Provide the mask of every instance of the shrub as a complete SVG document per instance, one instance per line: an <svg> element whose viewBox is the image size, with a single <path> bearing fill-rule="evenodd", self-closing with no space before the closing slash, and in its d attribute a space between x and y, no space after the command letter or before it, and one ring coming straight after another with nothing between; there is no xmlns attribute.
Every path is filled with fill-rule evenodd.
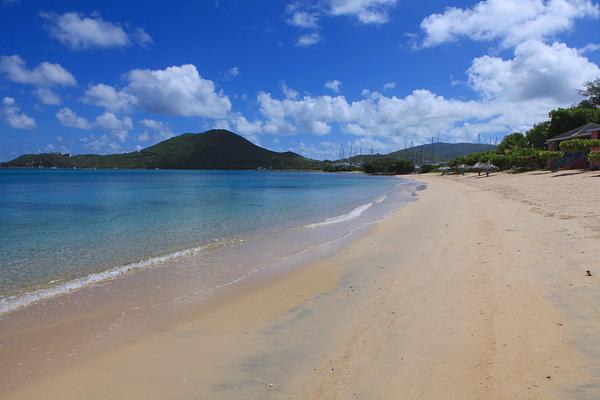
<svg viewBox="0 0 600 400"><path fill-rule="evenodd" d="M540 123L536 124L525 134L527 141L528 146L533 148L540 149L545 149L546 147L545 141L549 138L550 121Z"/></svg>
<svg viewBox="0 0 600 400"><path fill-rule="evenodd" d="M591 152L588 154L588 158L589 162L598 163L600 163L600 152L598 151L594 151L596 152Z"/></svg>
<svg viewBox="0 0 600 400"><path fill-rule="evenodd" d="M363 164L363 168L364 172L371 174L403 174L412 173L414 170L414 166L411 161L401 160L397 160L390 158L376 158L368 161Z"/></svg>
<svg viewBox="0 0 600 400"><path fill-rule="evenodd" d="M570 130L590 122L600 123L600 109L592 109L585 107L572 107L567 109L561 108L550 111L550 126L548 130L548 136L552 137Z"/></svg>
<svg viewBox="0 0 600 400"><path fill-rule="evenodd" d="M341 164L327 163L323 168L324 173L325 172L347 172L356 171L360 169L356 166L351 165L347 164Z"/></svg>
<svg viewBox="0 0 600 400"><path fill-rule="evenodd" d="M421 168L421 173L428 173L434 171L438 169L438 166L434 165L423 165Z"/></svg>
<svg viewBox="0 0 600 400"><path fill-rule="evenodd" d="M478 162L488 162L491 157L496 156L496 153L492 151L493 152L485 152L473 153L468 155L455 158L449 161L448 164L451 167L456 167L462 164L472 165Z"/></svg>
<svg viewBox="0 0 600 400"><path fill-rule="evenodd" d="M552 151L544 150L538 152L538 156L543 160L547 161L550 160L555 160L560 159L564 157L564 152L560 151Z"/></svg>
<svg viewBox="0 0 600 400"><path fill-rule="evenodd" d="M526 137L523 133L519 132L514 132L504 137L500 143L497 148L498 153L503 154L507 154L513 151L521 149L527 147L528 143Z"/></svg>
<svg viewBox="0 0 600 400"><path fill-rule="evenodd" d="M500 170L504 170L509 169L512 165L512 157L509 155L497 154L493 153L488 156L487 159L481 160L481 162L488 162L493 164L499 168Z"/></svg>
<svg viewBox="0 0 600 400"><path fill-rule="evenodd" d="M596 139L571 139L560 142L559 147L561 151L568 152L589 152L591 148L600 147L600 140Z"/></svg>
<svg viewBox="0 0 600 400"><path fill-rule="evenodd" d="M548 160L564 158L564 153L557 151L538 150L531 148L519 148L504 154L500 154L492 152L478 153L463 157L459 157L450 161L447 165L455 167L464 163L472 165L478 162L491 163L495 165L501 170L505 170L513 168L521 170L541 169L545 168Z"/></svg>

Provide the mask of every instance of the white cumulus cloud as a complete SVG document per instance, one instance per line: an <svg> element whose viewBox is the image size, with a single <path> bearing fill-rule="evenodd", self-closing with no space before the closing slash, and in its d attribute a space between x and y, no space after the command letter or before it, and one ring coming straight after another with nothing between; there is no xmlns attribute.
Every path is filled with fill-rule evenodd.
<svg viewBox="0 0 600 400"><path fill-rule="evenodd" d="M576 89L600 74L599 67L575 49L561 43L546 44L540 41L532 40L516 45L512 59L487 56L476 58L466 72L469 84L477 96L471 100L447 98L425 89L417 89L405 97L387 96L379 92L365 90L357 101L338 95L302 95L281 82L283 97L278 98L267 92L260 92L257 97L260 118L250 120L240 114L232 114L222 125L248 135L295 135L302 134L327 135L333 131L357 136L355 144L376 149L395 148L412 143L423 143L440 133L445 141L472 141L480 134L488 140L512 131L528 129L532 124L547 118L548 110L573 104L578 98ZM384 90L396 87L392 81L382 86ZM320 153L307 148L305 152L321 157ZM340 85L332 83L326 87L333 90Z"/></svg>
<svg viewBox="0 0 600 400"><path fill-rule="evenodd" d="M94 124L85 118L78 115L72 110L68 107L64 107L56 113L56 117L60 123L63 126L86 130L94 127Z"/></svg>
<svg viewBox="0 0 600 400"><path fill-rule="evenodd" d="M28 68L25 61L18 55L0 56L0 73L4 75L6 79L16 83L33 85L37 88L33 92L44 105L56 105L61 103L60 96L51 88L69 86L75 86L77 83L73 74L57 63L43 62L39 64L34 68Z"/></svg>
<svg viewBox="0 0 600 400"><path fill-rule="evenodd" d="M129 116L120 117L108 111L96 117L93 122L79 115L68 107L64 107L55 114L61 125L74 128L86 130L94 128L101 128L110 131L113 137L123 143L127 138L128 132L133 129L133 121ZM104 140L105 136L97 137L91 135L87 137L90 141L84 141L88 146L95 149L103 147L110 150L118 150L118 148L112 145L110 140Z"/></svg>
<svg viewBox="0 0 600 400"><path fill-rule="evenodd" d="M579 49L578 48L578 53L583 54L585 54L598 51L599 49L600 51L600 44L596 43L589 43L583 47Z"/></svg>
<svg viewBox="0 0 600 400"><path fill-rule="evenodd" d="M2 116L9 126L18 129L32 129L36 127L36 123L34 119L22 112L14 99L10 97L4 97L1 106L0 111Z"/></svg>
<svg viewBox="0 0 600 400"><path fill-rule="evenodd" d="M169 67L163 70L153 70L137 69L130 72L126 75L127 85L124 91L136 97L139 107L148 112L158 114L205 117L210 118L218 118L223 116L231 110L231 103L228 97L221 92L217 92L213 81L202 78L194 65L187 64L185 65Z"/></svg>
<svg viewBox="0 0 600 400"><path fill-rule="evenodd" d="M290 25L302 28L309 28L314 29L318 28L318 23L319 17L318 13L314 12L302 11L293 11L291 16L286 20Z"/></svg>
<svg viewBox="0 0 600 400"><path fill-rule="evenodd" d="M142 119L140 122L142 126L152 131L153 131L159 135L159 139L165 139L169 138L173 136L173 134L169 126L164 122L151 119Z"/></svg>
<svg viewBox="0 0 600 400"><path fill-rule="evenodd" d="M282 82L280 85L281 90L285 97L285 98L290 99L295 99L298 97L299 93L295 90L292 88L288 87L286 83Z"/></svg>
<svg viewBox="0 0 600 400"><path fill-rule="evenodd" d="M464 38L479 41L487 41L498 40L505 46L510 47L531 39L544 40L556 34L570 30L573 26L575 20L586 17L597 18L600 12L598 5L593 3L589 0L484 0L469 8L448 7L444 12L430 15L422 21L421 27L425 35L421 46L428 47L434 46Z"/></svg>
<svg viewBox="0 0 600 400"><path fill-rule="evenodd" d="M327 81L324 86L329 89L336 93L338 93L340 90L342 85L341 81L337 80L329 80L331 81Z"/></svg>
<svg viewBox="0 0 600 400"><path fill-rule="evenodd" d="M83 98L84 103L98 106L112 112L131 112L137 102L136 98L126 91L119 91L110 85L102 84L98 84L91 86L87 89Z"/></svg>
<svg viewBox="0 0 600 400"><path fill-rule="evenodd" d="M234 66L227 71L227 77L234 78L239 76L240 74L240 68L236 66Z"/></svg>
<svg viewBox="0 0 600 400"><path fill-rule="evenodd" d="M389 11L397 4L397 0L325 0L314 2L297 0L290 3L286 6L286 22L290 25L305 31L296 38L296 46L305 47L313 46L321 41L320 27L320 20L324 17L349 16L354 18L359 22L365 24L383 24L389 22Z"/></svg>
<svg viewBox="0 0 600 400"><path fill-rule="evenodd" d="M102 107L112 112L130 112L136 107L153 114L202 117L215 119L224 117L231 109L231 103L228 97L221 91L217 91L213 81L202 78L194 65L187 64L179 66L174 66L161 70L135 69L123 76L127 83L125 87L119 90L109 85L103 84L94 85L87 90L82 101Z"/></svg>
<svg viewBox="0 0 600 400"><path fill-rule="evenodd" d="M111 137L107 135L102 135L98 136L91 134L87 136L80 139L81 143L86 147L90 148L94 150L94 152L102 154L119 152L122 150L121 146L117 143L113 141Z"/></svg>
<svg viewBox="0 0 600 400"><path fill-rule="evenodd" d="M95 13L87 15L82 13L74 12L68 12L60 15L51 13L42 13L41 15L48 23L49 32L52 37L71 48L77 50L95 48L125 47L134 44L145 46L152 43L152 37L141 28L137 28L129 29L127 24L115 23L104 20L99 14Z"/></svg>
<svg viewBox="0 0 600 400"><path fill-rule="evenodd" d="M300 47L308 47L312 46L316 44L321 40L320 35L318 32L314 32L305 34L299 36L297 40L296 45Z"/></svg>
<svg viewBox="0 0 600 400"><path fill-rule="evenodd" d="M48 88L39 88L34 91L34 93L43 104L48 105L57 105L61 103L61 100L58 94L57 94L52 90Z"/></svg>
<svg viewBox="0 0 600 400"><path fill-rule="evenodd" d="M297 94L279 99L266 92L259 93L257 99L262 119L253 121L254 132L286 135L305 134L325 135L334 131L400 144L408 142L422 143L441 132L447 140L471 140L479 134L501 136L510 131L528 129L532 124L547 118L548 110L573 104L578 98L576 89L600 74L598 66L572 48L561 43L547 44L537 41L528 41L515 48L514 57L509 59L487 56L476 58L467 72L469 83L478 96L474 100L467 100L446 98L424 89L415 90L406 97L386 96L379 92L363 91L361 99L352 101L343 96L307 95L301 97Z"/></svg>
<svg viewBox="0 0 600 400"><path fill-rule="evenodd" d="M514 54L514 58L506 60L498 57L484 56L476 58L467 72L470 83L476 91L488 98L500 98L509 101L518 101L540 99L548 99L558 105L562 105L577 101L579 97L576 90L583 87L584 83L595 79L600 73L598 66L572 48L562 43L554 43L550 45L537 41L528 41L516 46Z"/></svg>
<svg viewBox="0 0 600 400"><path fill-rule="evenodd" d="M110 112L106 112L96 118L96 124L101 127L111 131L113 135L117 138L122 142L126 140L128 133L133 127L133 123L130 117L126 116L121 118Z"/></svg>
<svg viewBox="0 0 600 400"><path fill-rule="evenodd" d="M29 84L41 87L66 86L76 86L76 81L73 75L59 64L47 62L42 62L32 69L28 68L24 60L18 55L0 56L0 72L9 80L16 83Z"/></svg>
<svg viewBox="0 0 600 400"><path fill-rule="evenodd" d="M397 0L329 0L329 13L332 15L346 15L356 17L361 23L370 24L380 24L388 22L389 18L389 10L396 5Z"/></svg>

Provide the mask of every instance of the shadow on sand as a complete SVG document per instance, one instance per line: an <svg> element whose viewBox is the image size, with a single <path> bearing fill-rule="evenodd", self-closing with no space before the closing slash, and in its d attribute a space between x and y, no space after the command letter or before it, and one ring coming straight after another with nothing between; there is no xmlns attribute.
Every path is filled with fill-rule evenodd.
<svg viewBox="0 0 600 400"><path fill-rule="evenodd" d="M583 174L587 172L586 170L577 170L579 171L567 172L563 173L552 176L552 178L567 176Z"/></svg>
<svg viewBox="0 0 600 400"><path fill-rule="evenodd" d="M554 173L551 171L539 171L541 172L536 172L530 174L532 175L536 175L534 176L543 175L548 175Z"/></svg>

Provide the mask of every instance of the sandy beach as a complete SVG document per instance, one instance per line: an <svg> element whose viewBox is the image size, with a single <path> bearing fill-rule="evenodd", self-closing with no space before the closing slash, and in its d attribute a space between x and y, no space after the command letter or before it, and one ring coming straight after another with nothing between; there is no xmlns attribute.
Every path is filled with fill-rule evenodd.
<svg viewBox="0 0 600 400"><path fill-rule="evenodd" d="M518 175L417 176L428 187L418 193L418 201L408 204L334 255L265 281L239 288L160 329L139 330L121 345L108 347L31 378L12 373L19 363L19 353L6 345L32 334L41 339L52 324L17 330L4 329L0 335L0 359L12 361L0 366L0 398L10 399L472 399L600 399L600 211L598 207L600 173L536 172ZM41 345L27 342L21 346L23 354ZM84 321L70 321L73 335ZM34 355L34 361L43 364L48 355Z"/></svg>

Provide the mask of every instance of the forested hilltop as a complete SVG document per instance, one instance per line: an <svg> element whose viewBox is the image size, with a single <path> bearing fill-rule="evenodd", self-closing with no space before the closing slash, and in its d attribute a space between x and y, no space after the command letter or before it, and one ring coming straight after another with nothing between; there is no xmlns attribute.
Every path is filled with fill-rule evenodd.
<svg viewBox="0 0 600 400"><path fill-rule="evenodd" d="M261 168L278 169L318 170L323 168L323 162L309 159L292 152L276 152L261 147L232 132L225 130L210 130L203 133L186 133L169 139L139 151L121 154L103 155L90 154L86 155L72 155L56 153L31 154L23 155L11 161L1 164L6 167L104 168L161 169L253 169Z"/></svg>

